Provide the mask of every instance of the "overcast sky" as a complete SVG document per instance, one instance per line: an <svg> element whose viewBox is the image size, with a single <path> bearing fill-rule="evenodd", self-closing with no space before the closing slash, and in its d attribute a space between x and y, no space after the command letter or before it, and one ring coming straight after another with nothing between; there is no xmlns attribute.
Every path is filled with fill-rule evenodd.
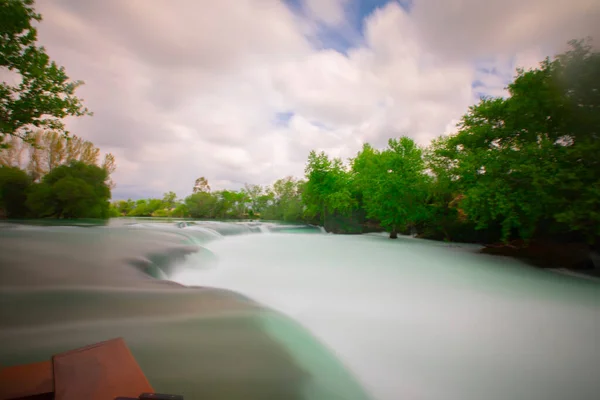
<svg viewBox="0 0 600 400"><path fill-rule="evenodd" d="M114 153L117 159L115 199L159 196L172 189L182 198L191 192L196 177L205 176L214 189L242 187L244 182L266 184L286 175L302 176L308 151L315 149L346 158L354 156L365 141L383 147L389 138L407 134L423 146L436 136L453 131L457 119L482 95L502 95L517 66L532 67L545 57L564 50L566 41L591 35L599 39L600 0L418 0L401 2L388 0L37 0L37 8L45 17L40 27L40 40L54 60L66 67L69 77L87 82L78 92L95 116L68 121L70 131L91 141L104 151Z"/></svg>

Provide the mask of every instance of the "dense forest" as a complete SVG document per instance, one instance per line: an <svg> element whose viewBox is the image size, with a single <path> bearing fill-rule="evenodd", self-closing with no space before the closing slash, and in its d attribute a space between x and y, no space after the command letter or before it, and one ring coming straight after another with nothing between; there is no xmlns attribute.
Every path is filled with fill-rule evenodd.
<svg viewBox="0 0 600 400"><path fill-rule="evenodd" d="M465 113L457 127L457 133L435 139L425 148L407 136L390 139L386 148L379 149L367 144L351 159L343 160L313 151L309 154L303 179L285 177L268 186L246 184L242 190L212 190L204 177L197 179L190 195L181 200L171 191L160 198L109 202L115 159L109 153L101 162L100 151L93 144L65 131L63 117L90 115L74 93L82 82L69 80L63 68L56 65L37 44L36 22L42 17L34 12L31 0L1 2L0 66L19 73L24 79L16 86L3 82L0 88L0 214L6 217L103 218L122 216L140 216L221 219L264 219L318 224L335 233L359 233L380 229L388 231L393 239L401 232L439 240L511 244L518 247L537 241L579 242L598 246L600 235L600 54L592 49L591 39L571 41L569 50L528 70L519 69L507 88L509 96L482 98Z"/></svg>

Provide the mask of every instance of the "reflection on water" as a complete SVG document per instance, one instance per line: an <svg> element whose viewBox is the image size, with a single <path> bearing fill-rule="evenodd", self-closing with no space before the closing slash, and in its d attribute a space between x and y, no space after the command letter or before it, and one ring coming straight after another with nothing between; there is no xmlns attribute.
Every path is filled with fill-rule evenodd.
<svg viewBox="0 0 600 400"><path fill-rule="evenodd" d="M189 398L362 399L370 395L379 399L597 399L600 392L600 345L600 284L529 267L516 261L476 254L477 246L439 243L404 237L394 242L380 235L345 236L323 235L318 228L299 225L179 221L161 223L151 220L117 220L104 227L48 227L0 225L0 364L7 365L47 359L51 354L122 335L157 391L185 394ZM216 289L183 287L160 277L188 286L211 287Z"/></svg>

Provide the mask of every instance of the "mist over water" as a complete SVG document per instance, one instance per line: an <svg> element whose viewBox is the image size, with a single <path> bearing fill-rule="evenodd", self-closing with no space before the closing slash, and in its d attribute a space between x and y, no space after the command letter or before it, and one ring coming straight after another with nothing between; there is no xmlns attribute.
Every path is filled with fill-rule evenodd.
<svg viewBox="0 0 600 400"><path fill-rule="evenodd" d="M185 394L187 398L410 399L597 399L600 392L600 345L600 285L596 282L537 269L510 259L476 254L478 246L427 241L403 236L395 241L378 234L351 236L329 235L312 226L249 222L239 223L184 221L161 223L151 220L117 220L104 227L46 227L0 224L0 365L11 365L48 359L52 354L118 336L124 337L156 391ZM171 281L206 289L180 287Z"/></svg>
<svg viewBox="0 0 600 400"><path fill-rule="evenodd" d="M344 236L332 235L294 235L272 234L233 237L209 243L206 247L218 258L218 266L208 270L198 270L194 255L189 256L183 269L171 279L184 284L200 284L235 290L283 313L298 321L334 352L376 399L593 399L600 393L599 371L600 295L598 284L529 267L517 261L476 254L477 246L438 243L405 237L392 241L381 235Z"/></svg>

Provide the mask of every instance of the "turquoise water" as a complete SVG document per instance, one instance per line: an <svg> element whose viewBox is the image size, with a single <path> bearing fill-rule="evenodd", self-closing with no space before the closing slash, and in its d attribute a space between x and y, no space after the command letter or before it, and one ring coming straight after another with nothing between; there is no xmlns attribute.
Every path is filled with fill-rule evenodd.
<svg viewBox="0 0 600 400"><path fill-rule="evenodd" d="M478 246L449 244L402 237L395 242L382 235L341 236L324 234L317 227L278 224L175 221L163 224L151 220L117 220L104 227L45 227L4 225L0 230L0 364L6 365L47 359L52 353L123 335L156 390L186 394L186 398L415 399L597 399L600 393L600 345L600 285L596 282L532 268L514 260L477 254ZM184 288L155 278L168 279L187 286L209 287L214 289Z"/></svg>

